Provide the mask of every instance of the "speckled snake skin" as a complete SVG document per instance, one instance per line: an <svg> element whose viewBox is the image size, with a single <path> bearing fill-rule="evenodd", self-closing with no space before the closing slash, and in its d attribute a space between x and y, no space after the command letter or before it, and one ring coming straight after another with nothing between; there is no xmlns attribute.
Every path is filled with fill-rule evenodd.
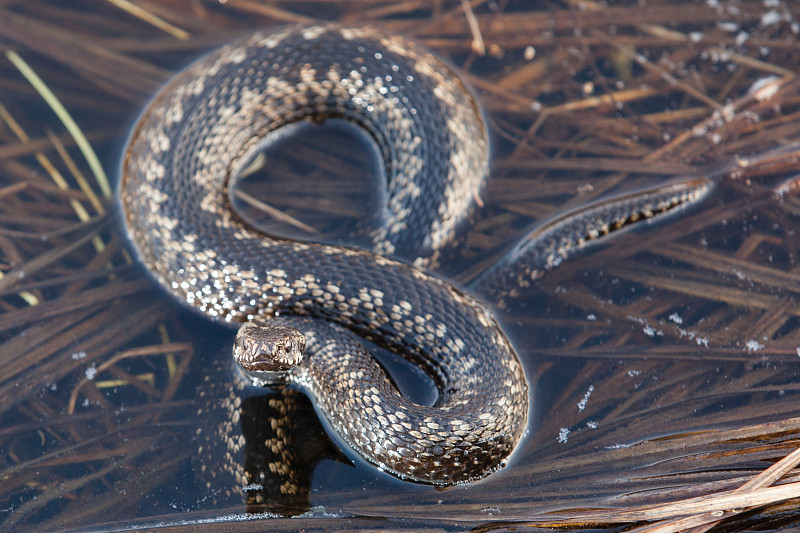
<svg viewBox="0 0 800 533"><path fill-rule="evenodd" d="M371 462L400 477L438 484L466 483L499 467L518 442L527 420L528 392L522 365L492 313L479 302L445 282L378 254L407 254L413 249L428 257L450 238L486 176L488 151L485 127L479 109L458 77L445 63L402 38L382 37L375 31L321 27L290 28L274 34L256 34L211 53L182 72L158 94L134 128L124 162L120 196L129 233L145 265L178 297L212 317L226 321L268 320L279 315L311 339L308 356L297 372L338 434ZM230 208L228 185L278 127L308 118L340 117L361 125L375 140L385 161L388 189L385 222L373 235L374 253L330 246L287 241L267 236L245 225ZM418 406L400 396L372 358L360 358L345 330L404 354L431 372L442 394L435 407Z"/></svg>
<svg viewBox="0 0 800 533"><path fill-rule="evenodd" d="M309 391L335 431L368 461L401 478L436 484L463 483L482 477L500 467L519 441L528 420L528 387L519 358L491 311L476 299L422 270L453 237L454 229L466 217L488 174L488 136L480 109L461 80L446 63L411 42L370 29L349 29L327 26L287 28L276 33L257 33L213 52L179 74L155 98L134 128L123 164L120 198L129 234L144 264L175 296L213 318L227 322L265 321L298 329L307 339L306 357L288 376ZM375 141L385 164L387 195L381 224L371 235L372 251L285 240L261 233L244 223L230 206L229 188L241 171L285 126L305 119L318 120L344 118L364 128ZM405 399L356 339L371 340L420 364L434 379L441 393L434 407L420 406ZM667 192L669 207L694 198L702 187L689 187L687 192ZM565 255L563 246L543 255L545 264ZM408 258L415 267L387 258L392 255ZM502 280L485 279L483 285L502 286Z"/></svg>

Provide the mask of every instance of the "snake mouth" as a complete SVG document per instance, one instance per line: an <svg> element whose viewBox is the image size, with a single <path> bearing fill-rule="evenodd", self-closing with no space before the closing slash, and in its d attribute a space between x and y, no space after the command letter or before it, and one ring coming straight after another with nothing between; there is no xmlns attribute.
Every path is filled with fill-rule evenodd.
<svg viewBox="0 0 800 533"><path fill-rule="evenodd" d="M290 383L289 372L283 371L247 370L242 365L234 363L233 366L236 379L255 387L262 388L272 388Z"/></svg>

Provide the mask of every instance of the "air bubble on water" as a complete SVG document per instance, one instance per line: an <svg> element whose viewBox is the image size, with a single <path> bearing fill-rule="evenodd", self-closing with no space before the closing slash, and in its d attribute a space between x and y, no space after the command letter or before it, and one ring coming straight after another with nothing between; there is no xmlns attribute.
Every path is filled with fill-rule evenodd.
<svg viewBox="0 0 800 533"><path fill-rule="evenodd" d="M764 347L765 346L754 339L752 339L748 341L745 345L748 350L749 351L754 352L752 351L757 351Z"/></svg>

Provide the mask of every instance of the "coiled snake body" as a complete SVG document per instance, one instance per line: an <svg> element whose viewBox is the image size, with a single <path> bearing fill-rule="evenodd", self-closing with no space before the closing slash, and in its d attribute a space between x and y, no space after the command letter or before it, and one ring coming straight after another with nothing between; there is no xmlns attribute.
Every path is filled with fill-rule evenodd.
<svg viewBox="0 0 800 533"><path fill-rule="evenodd" d="M215 319L230 322L249 322L294 327L306 337L306 357L288 375L311 391L319 408L339 435L369 461L402 478L438 484L466 483L498 468L516 446L526 425L529 391L519 358L494 316L483 304L446 282L386 256L416 257L415 266L426 266L450 240L486 180L488 160L487 133L479 107L457 75L442 61L405 39L384 36L375 30L321 26L288 28L273 34L258 33L215 51L183 71L158 94L135 126L124 161L120 197L129 234L145 265L174 295ZM380 227L372 233L373 251L285 240L265 235L244 223L231 208L228 190L238 175L281 127L305 119L317 121L333 117L353 121L372 135L383 157L388 193ZM373 341L418 363L433 377L441 393L434 407L416 405L404 398L352 335ZM687 195L668 193L672 207ZM565 253L559 247L549 257Z"/></svg>

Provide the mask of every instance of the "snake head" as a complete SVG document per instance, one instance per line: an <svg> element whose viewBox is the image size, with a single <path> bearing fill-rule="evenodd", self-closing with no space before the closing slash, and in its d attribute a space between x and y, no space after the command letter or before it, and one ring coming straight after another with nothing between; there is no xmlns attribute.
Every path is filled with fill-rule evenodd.
<svg viewBox="0 0 800 533"><path fill-rule="evenodd" d="M305 347L305 336L297 330L289 327L266 326L249 322L241 326L237 333L233 349L234 360L247 372L281 372L288 371L301 361Z"/></svg>

